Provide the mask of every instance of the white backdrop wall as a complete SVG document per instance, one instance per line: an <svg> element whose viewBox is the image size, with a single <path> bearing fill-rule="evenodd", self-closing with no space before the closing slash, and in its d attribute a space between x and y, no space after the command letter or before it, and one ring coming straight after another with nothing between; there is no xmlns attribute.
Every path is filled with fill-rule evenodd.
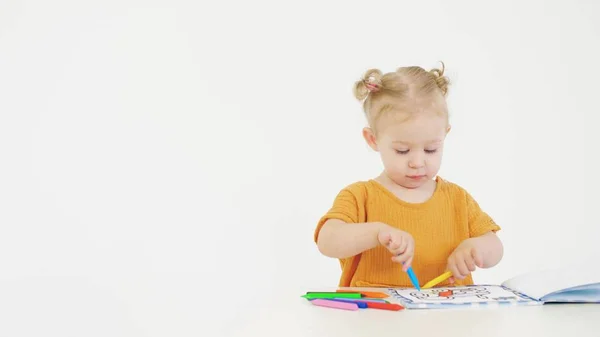
<svg viewBox="0 0 600 337"><path fill-rule="evenodd" d="M349 1L341 2L211 1L3 1L0 7L0 335L192 336L209 330L222 333L239 322L261 297L253 291L295 297L307 290L336 285L340 274L337 261L320 256L311 238L318 219L327 210L339 190L350 183L377 175L382 169L377 155L368 148L359 134L366 121L350 89L367 68L376 67L386 72L405 65L437 66L444 60L452 84L449 99L452 126L440 175L467 188L504 229L499 233L505 245L505 257L498 267L475 272L476 282L500 282L522 272L579 262L599 256L597 211L598 169L598 94L600 25L596 19L600 5L591 1L510 1L490 3L471 1ZM220 298L224 291L240 291L235 310Z"/></svg>

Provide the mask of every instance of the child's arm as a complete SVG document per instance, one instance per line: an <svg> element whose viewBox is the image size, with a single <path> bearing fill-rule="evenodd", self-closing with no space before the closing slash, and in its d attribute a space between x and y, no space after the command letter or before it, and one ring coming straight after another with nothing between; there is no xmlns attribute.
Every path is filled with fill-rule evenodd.
<svg viewBox="0 0 600 337"><path fill-rule="evenodd" d="M346 223L337 219L329 219L323 225L319 233L317 244L319 251L323 254L327 256L340 259L350 257L362 253L362 252L375 247L379 244L378 236L380 231L388 225L379 222L363 223Z"/></svg>
<svg viewBox="0 0 600 337"><path fill-rule="evenodd" d="M501 229L488 214L482 210L479 205L469 193L463 190L466 201L467 217L468 215L469 238L460 243L448 258L448 270L452 271L455 278L464 279L469 273L474 271L476 267L483 268L490 268L498 264L502 258L503 254L503 245L495 232Z"/></svg>
<svg viewBox="0 0 600 337"><path fill-rule="evenodd" d="M346 223L338 219L329 219L323 225L319 233L317 240L317 244L321 253L327 256L341 259L357 255L365 251L381 245L385 247L392 255L392 261L403 264L404 271L411 265L414 252L414 238L408 233L380 222L360 223Z"/></svg>
<svg viewBox="0 0 600 337"><path fill-rule="evenodd" d="M493 232L489 232L481 236L468 239L468 240L472 240L474 246L477 251L479 251L482 257L482 264L481 268L491 268L499 263L503 256L503 245L501 241L497 235Z"/></svg>
<svg viewBox="0 0 600 337"><path fill-rule="evenodd" d="M460 243L448 259L447 269L452 271L454 278L463 279L472 272L475 271L476 267L483 268L489 268L494 266L501 260L503 253L503 246L500 240L494 232L488 232L480 236L467 239Z"/></svg>

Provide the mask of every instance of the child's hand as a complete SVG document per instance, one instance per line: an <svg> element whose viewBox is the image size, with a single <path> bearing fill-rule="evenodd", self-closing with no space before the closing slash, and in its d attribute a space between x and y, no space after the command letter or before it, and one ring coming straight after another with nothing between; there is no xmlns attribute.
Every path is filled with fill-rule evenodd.
<svg viewBox="0 0 600 337"><path fill-rule="evenodd" d="M392 259L394 262L403 263L403 270L406 271L411 265L414 253L414 238L408 233L392 227L389 227L380 231L378 235L378 239L381 245L385 246L393 255Z"/></svg>
<svg viewBox="0 0 600 337"><path fill-rule="evenodd" d="M460 244L448 258L447 270L451 271L453 274L453 278L449 281L453 284L454 279L463 279L476 269L476 267L483 268L483 257L477 246L471 240L467 239Z"/></svg>

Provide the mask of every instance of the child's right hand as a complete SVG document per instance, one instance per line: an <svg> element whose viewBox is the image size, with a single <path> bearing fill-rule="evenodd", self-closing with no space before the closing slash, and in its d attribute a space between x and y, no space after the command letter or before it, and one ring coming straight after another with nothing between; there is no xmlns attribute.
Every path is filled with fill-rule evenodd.
<svg viewBox="0 0 600 337"><path fill-rule="evenodd" d="M411 234L393 227L387 225L387 228L380 230L378 235L378 239L381 245L385 246L393 255L392 259L394 262L403 263L403 271L406 271L411 265L414 254L414 240Z"/></svg>

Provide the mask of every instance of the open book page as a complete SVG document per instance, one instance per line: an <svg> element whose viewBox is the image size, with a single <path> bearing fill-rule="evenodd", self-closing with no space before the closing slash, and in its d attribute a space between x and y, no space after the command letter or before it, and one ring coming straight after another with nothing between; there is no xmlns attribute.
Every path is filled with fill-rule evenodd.
<svg viewBox="0 0 600 337"><path fill-rule="evenodd" d="M390 292L393 298L397 301L408 307L430 307L481 304L488 304L511 303L516 304L523 303L536 302L531 299L497 285L475 285L473 286L451 287L444 287L418 290L411 288L392 289Z"/></svg>
<svg viewBox="0 0 600 337"><path fill-rule="evenodd" d="M600 283L600 269L594 265L588 266L580 266L541 271L531 272L509 279L501 284L506 287L525 294L538 300L543 300L544 296L560 291L563 291L570 288L598 283Z"/></svg>

